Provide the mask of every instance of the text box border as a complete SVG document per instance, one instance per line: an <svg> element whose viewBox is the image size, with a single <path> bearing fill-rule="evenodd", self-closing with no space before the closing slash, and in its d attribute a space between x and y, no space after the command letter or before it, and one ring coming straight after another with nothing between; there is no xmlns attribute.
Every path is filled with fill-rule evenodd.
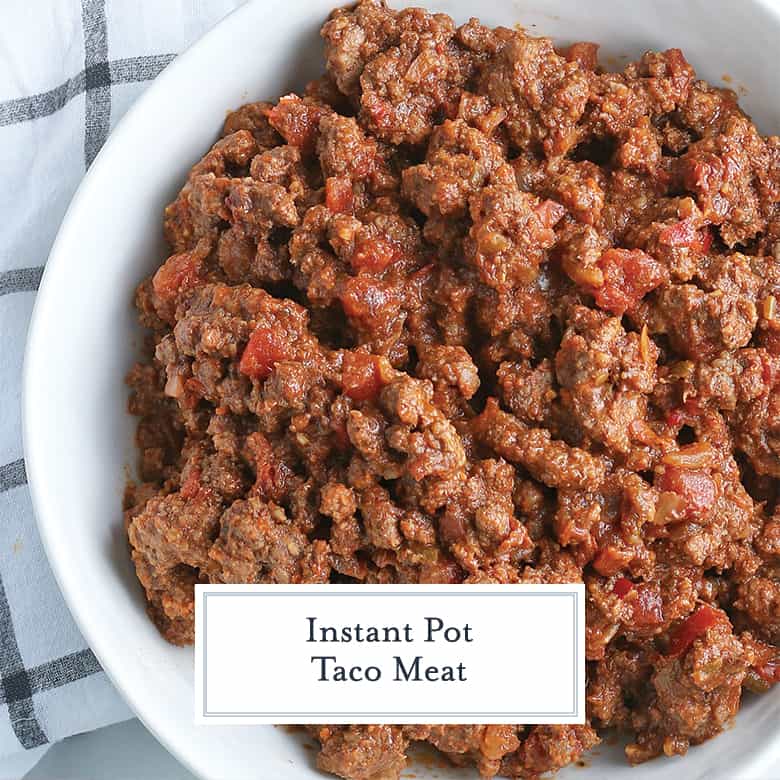
<svg viewBox="0 0 780 780"><path fill-rule="evenodd" d="M580 650L578 641L580 600L583 583L550 583L539 586L575 587L574 591L554 591L512 590L502 593L491 586L489 590L465 588L461 585L435 586L427 590L388 589L384 586L324 585L316 591L302 585L288 586L263 586L263 591L231 590L232 585L196 584L196 605L200 594L202 600L202 611L201 615L203 642L201 666L202 678L202 710L199 714L204 720L226 718L329 718L378 718L384 720L395 718L500 718L520 722L524 719L553 718L576 718L579 713L580 676L579 672ZM573 710L564 712L543 711L539 712L496 711L490 712L342 712L294 712L286 711L248 712L209 712L207 700L208 636L207 628L208 598L213 597L281 597L306 598L323 595L328 596L351 597L441 596L454 598L496 596L502 598L533 597L568 597L572 600L573 622L574 665L573 682ZM502 587L513 588L513 585L534 586L538 583L518 583Z"/></svg>

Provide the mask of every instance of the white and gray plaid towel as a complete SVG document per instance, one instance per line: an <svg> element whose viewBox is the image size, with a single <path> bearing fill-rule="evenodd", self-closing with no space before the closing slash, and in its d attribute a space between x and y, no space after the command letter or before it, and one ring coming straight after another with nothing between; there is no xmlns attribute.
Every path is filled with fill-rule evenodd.
<svg viewBox="0 0 780 780"><path fill-rule="evenodd" d="M75 733L86 731L131 717L73 623L48 566L35 526L26 482L20 423L21 369L27 328L42 268L69 201L112 127L156 75L179 53L243 0L2 0L0 34L0 780L4 780L3 763L16 751L37 749Z"/></svg>

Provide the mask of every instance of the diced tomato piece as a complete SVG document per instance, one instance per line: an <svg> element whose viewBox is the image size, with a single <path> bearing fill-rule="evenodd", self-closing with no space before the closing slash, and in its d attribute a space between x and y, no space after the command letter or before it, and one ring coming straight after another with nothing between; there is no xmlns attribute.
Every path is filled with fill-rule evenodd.
<svg viewBox="0 0 780 780"><path fill-rule="evenodd" d="M390 106L387 102L382 100L371 93L364 95L361 104L362 110L366 112L372 125L379 130L388 129L390 122Z"/></svg>
<svg viewBox="0 0 780 780"><path fill-rule="evenodd" d="M346 283L340 297L345 314L351 319L367 325L399 310L400 304L397 293L385 283L373 277L364 275L349 278Z"/></svg>
<svg viewBox="0 0 780 780"><path fill-rule="evenodd" d="M660 594L656 589L642 584L636 585L630 580L624 577L620 577L614 582L613 591L620 599L625 599L632 593L636 594L629 599L632 610L632 621L639 626L649 626L663 623L663 604Z"/></svg>
<svg viewBox="0 0 780 780"><path fill-rule="evenodd" d="M373 400L377 398L384 383L381 368L381 362L377 356L361 352L345 352L342 369L342 385L344 394L356 401Z"/></svg>
<svg viewBox="0 0 780 780"><path fill-rule="evenodd" d="M694 641L720 620L723 619L719 612L706 604L701 606L682 623L671 636L669 646L669 656L678 656L685 653Z"/></svg>
<svg viewBox="0 0 780 780"><path fill-rule="evenodd" d="M685 518L690 518L701 514L709 510L714 505L717 495L716 485L709 472L702 469L688 469L675 466L664 466L664 472L656 475L655 486L661 491L674 493L680 496L685 500L686 506Z"/></svg>
<svg viewBox="0 0 780 780"><path fill-rule="evenodd" d="M248 377L260 380L264 379L270 374L277 362L290 358L289 344L285 338L275 331L259 327L250 337L239 362L239 370Z"/></svg>
<svg viewBox="0 0 780 780"><path fill-rule="evenodd" d="M712 245L713 239L713 233L709 227L705 227L700 232L699 244L697 248L704 254L708 253Z"/></svg>
<svg viewBox="0 0 780 780"><path fill-rule="evenodd" d="M659 243L676 248L690 248L705 254L712 244L712 235L708 227L697 228L692 219L685 219L662 229L658 236Z"/></svg>
<svg viewBox="0 0 780 780"><path fill-rule="evenodd" d="M289 479L293 474L284 461L277 458L272 446L266 437L260 432L255 432L248 435L246 439L246 449L250 455L250 461L253 461L255 470L255 480L253 491L266 499L278 502L287 493Z"/></svg>
<svg viewBox="0 0 780 780"><path fill-rule="evenodd" d="M553 200L548 199L543 201L534 209L545 229L551 229L562 219L566 212L565 207Z"/></svg>
<svg viewBox="0 0 780 780"><path fill-rule="evenodd" d="M690 421L692 422L691 418L695 418L701 415L702 411L701 405L697 398L690 398L685 401L683 406L672 409L666 414L666 421L668 425L674 428L679 428Z"/></svg>
<svg viewBox="0 0 780 780"><path fill-rule="evenodd" d="M657 589L652 587L643 585L636 588L637 594L632 604L633 610L633 619L635 624L639 626L650 626L657 625L663 622L663 604L661 596Z"/></svg>
<svg viewBox="0 0 780 780"><path fill-rule="evenodd" d="M599 44L588 42L575 42L565 51L564 56L568 62L577 62L581 68L588 70L595 70L598 65L598 54Z"/></svg>
<svg viewBox="0 0 780 780"><path fill-rule="evenodd" d="M754 670L762 679L771 684L780 683L780 658L776 658L754 668Z"/></svg>
<svg viewBox="0 0 780 780"><path fill-rule="evenodd" d="M667 274L663 266L646 253L638 249L630 250L613 248L605 251L601 256L597 264L604 277L604 284L595 290L594 297L598 306L620 317L628 310L632 308L647 294L665 281Z"/></svg>
<svg viewBox="0 0 780 780"><path fill-rule="evenodd" d="M268 114L269 124L283 136L289 145L297 147L307 154L313 151L317 140L320 120L331 111L327 107L304 101L296 95L288 95L281 98L278 103Z"/></svg>
<svg viewBox="0 0 780 780"><path fill-rule="evenodd" d="M400 258L402 253L398 245L386 238L380 236L372 239L358 241L350 258L351 266L357 271L363 270L378 274Z"/></svg>
<svg viewBox="0 0 780 780"><path fill-rule="evenodd" d="M679 428L684 424L685 418L685 413L681 408L670 409L666 416L666 421L669 426L673 428Z"/></svg>
<svg viewBox="0 0 780 780"><path fill-rule="evenodd" d="M768 388L773 388L780 380L780 365L776 355L767 350L767 354L762 354L762 379Z"/></svg>
<svg viewBox="0 0 780 780"><path fill-rule="evenodd" d="M726 171L723 160L715 154L708 152L698 152L690 156L683 157L683 174L684 184L687 189L700 193L705 193L720 190Z"/></svg>
<svg viewBox="0 0 780 780"><path fill-rule="evenodd" d="M326 195L326 207L333 213L347 213L352 212L354 205L354 195L351 181L345 177L329 177L326 181L325 187Z"/></svg>
<svg viewBox="0 0 780 780"><path fill-rule="evenodd" d="M163 302L171 302L181 293L196 286L200 280L200 272L205 258L195 250L173 255L158 269L153 278L152 286L155 293Z"/></svg>
<svg viewBox="0 0 780 780"><path fill-rule="evenodd" d="M668 245L678 247L689 247L694 241L696 237L696 230L690 220L683 220L666 227L662 229L658 236L659 242Z"/></svg>

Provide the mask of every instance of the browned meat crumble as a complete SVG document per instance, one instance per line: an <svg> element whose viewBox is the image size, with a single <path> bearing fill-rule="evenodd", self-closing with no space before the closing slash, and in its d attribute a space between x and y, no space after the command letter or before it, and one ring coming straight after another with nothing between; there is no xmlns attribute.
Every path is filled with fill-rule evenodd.
<svg viewBox="0 0 780 780"><path fill-rule="evenodd" d="M137 305L154 353L129 373L140 452L140 480L126 491L126 521L133 559L154 620L167 640L184 645L193 639L194 582L492 583L585 581L587 604L588 724L581 726L315 726L322 769L353 780L398 779L410 741L426 740L458 765L473 765L481 776L533 777L580 759L606 727L629 733L628 761L681 753L720 732L738 711L743 688L763 692L780 679L780 518L776 480L780 471L780 138L761 136L730 92L699 81L679 50L647 53L619 74L604 71L590 42L556 50L550 40L414 9L392 10L379 0L364 0L354 8L335 10L322 29L327 71L301 94L244 106L228 116L222 137L195 167L163 220L172 255L137 290Z"/></svg>

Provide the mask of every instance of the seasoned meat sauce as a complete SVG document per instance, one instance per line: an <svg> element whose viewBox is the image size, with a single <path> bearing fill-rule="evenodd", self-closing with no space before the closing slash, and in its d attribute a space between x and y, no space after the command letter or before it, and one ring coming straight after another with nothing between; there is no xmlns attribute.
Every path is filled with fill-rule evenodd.
<svg viewBox="0 0 780 780"><path fill-rule="evenodd" d="M481 776L533 777L580 759L606 727L627 732L630 763L678 753L719 733L737 713L743 690L765 691L780 679L780 523L776 481L780 474L780 138L761 136L730 92L699 81L680 51L650 52L618 74L600 68L595 43L556 49L550 40L414 9L391 10L380 0L334 11L324 26L326 73L301 94L244 106L228 116L222 136L194 168L163 220L172 255L136 291L140 322L150 330L150 357L130 371L131 411L139 416L140 480L126 490L126 523L133 559L154 620L166 639L180 645L193 640L193 585L198 582L539 583L584 581L587 594L588 724L580 726L315 726L321 769L354 780L398 779L411 741L428 741L458 765L473 765Z"/></svg>

